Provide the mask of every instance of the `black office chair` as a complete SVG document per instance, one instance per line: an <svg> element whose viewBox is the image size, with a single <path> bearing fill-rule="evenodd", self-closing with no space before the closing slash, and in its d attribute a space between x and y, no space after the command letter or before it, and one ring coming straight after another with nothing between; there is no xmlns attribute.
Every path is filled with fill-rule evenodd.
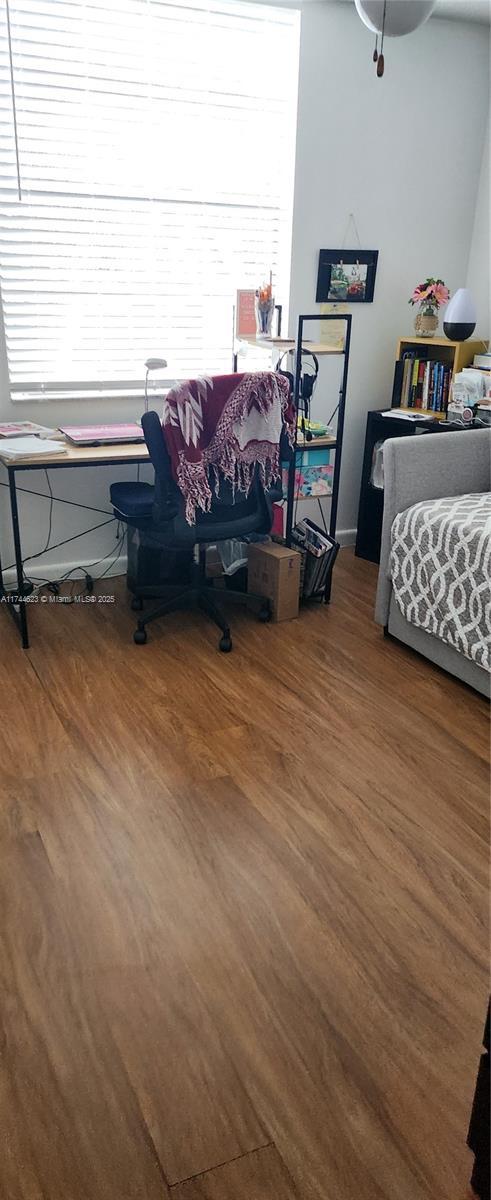
<svg viewBox="0 0 491 1200"><path fill-rule="evenodd" d="M217 592L206 578L206 545L231 538L238 538L255 533L268 534L272 526L272 501L282 497L281 486L267 491L263 486L257 469L248 495L233 490L229 483L223 479L218 496L213 495L210 512L197 512L196 525L190 526L185 519L183 498L172 477L170 460L166 448L159 417L156 412L148 412L142 416L142 427L155 473L155 486L142 482L119 482L111 485L110 494L115 516L129 526L144 532L154 543L171 552L188 550L193 554L195 545L199 546L199 564L193 563L190 583L179 590L170 585L160 593L168 598L140 617L134 635L135 644L144 644L147 640L146 625L168 613L185 607L198 606L213 620L222 632L218 648L225 653L232 649L230 627L224 614L216 601ZM271 617L271 604L263 597L228 589L221 592L225 600L255 606L260 620L269 621ZM132 608L143 609L143 597L137 593L132 602Z"/></svg>

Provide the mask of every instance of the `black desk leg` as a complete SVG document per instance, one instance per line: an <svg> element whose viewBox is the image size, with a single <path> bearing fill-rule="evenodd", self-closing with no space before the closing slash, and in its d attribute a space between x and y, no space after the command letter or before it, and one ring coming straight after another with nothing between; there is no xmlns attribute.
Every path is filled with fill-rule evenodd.
<svg viewBox="0 0 491 1200"><path fill-rule="evenodd" d="M29 648L27 617L24 589L23 563L20 536L15 475L15 470L11 468L8 470L12 526L14 545L17 580L17 591L19 603L19 624L23 648Z"/></svg>

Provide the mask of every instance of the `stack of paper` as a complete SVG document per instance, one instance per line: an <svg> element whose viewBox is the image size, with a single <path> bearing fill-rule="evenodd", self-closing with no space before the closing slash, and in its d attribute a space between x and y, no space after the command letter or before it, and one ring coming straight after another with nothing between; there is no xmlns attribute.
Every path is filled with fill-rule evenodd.
<svg viewBox="0 0 491 1200"><path fill-rule="evenodd" d="M430 421L434 419L433 415L421 411L416 409L409 411L406 409L395 407L394 408L380 412L380 415L387 418L397 418L412 421Z"/></svg>
<svg viewBox="0 0 491 1200"><path fill-rule="evenodd" d="M8 422L0 422L0 438L10 438L25 437L30 435L34 435L45 438L49 437L53 438L56 434L56 430L31 421Z"/></svg>
<svg viewBox="0 0 491 1200"><path fill-rule="evenodd" d="M37 458L41 460L45 458L64 457L67 453L66 445L57 441L30 436L23 436L7 439L3 439L0 443L0 458L10 462L21 461L25 459Z"/></svg>

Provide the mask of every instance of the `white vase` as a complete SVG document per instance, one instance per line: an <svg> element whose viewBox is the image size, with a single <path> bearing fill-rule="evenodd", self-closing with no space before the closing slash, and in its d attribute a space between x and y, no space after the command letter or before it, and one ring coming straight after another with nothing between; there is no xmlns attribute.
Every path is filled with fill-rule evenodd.
<svg viewBox="0 0 491 1200"><path fill-rule="evenodd" d="M465 288L460 288L455 293L445 309L443 321L443 329L445 334L450 340L463 341L470 337L475 328L477 317L476 308L470 292Z"/></svg>

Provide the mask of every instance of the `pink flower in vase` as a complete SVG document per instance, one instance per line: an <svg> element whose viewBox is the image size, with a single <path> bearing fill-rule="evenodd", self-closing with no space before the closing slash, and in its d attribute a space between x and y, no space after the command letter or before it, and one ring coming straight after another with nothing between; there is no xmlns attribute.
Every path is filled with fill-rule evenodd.
<svg viewBox="0 0 491 1200"><path fill-rule="evenodd" d="M424 282L419 284L414 290L409 300L410 305L420 305L422 314L425 315L435 315L440 307L444 305L448 302L450 295L449 290L442 280L429 277Z"/></svg>
<svg viewBox="0 0 491 1200"><path fill-rule="evenodd" d="M414 290L411 299L411 303L415 304L419 303L427 297L430 289L423 284L419 284Z"/></svg>
<svg viewBox="0 0 491 1200"><path fill-rule="evenodd" d="M432 288L434 298L439 307L447 304L450 296L448 287L441 281L437 281Z"/></svg>

